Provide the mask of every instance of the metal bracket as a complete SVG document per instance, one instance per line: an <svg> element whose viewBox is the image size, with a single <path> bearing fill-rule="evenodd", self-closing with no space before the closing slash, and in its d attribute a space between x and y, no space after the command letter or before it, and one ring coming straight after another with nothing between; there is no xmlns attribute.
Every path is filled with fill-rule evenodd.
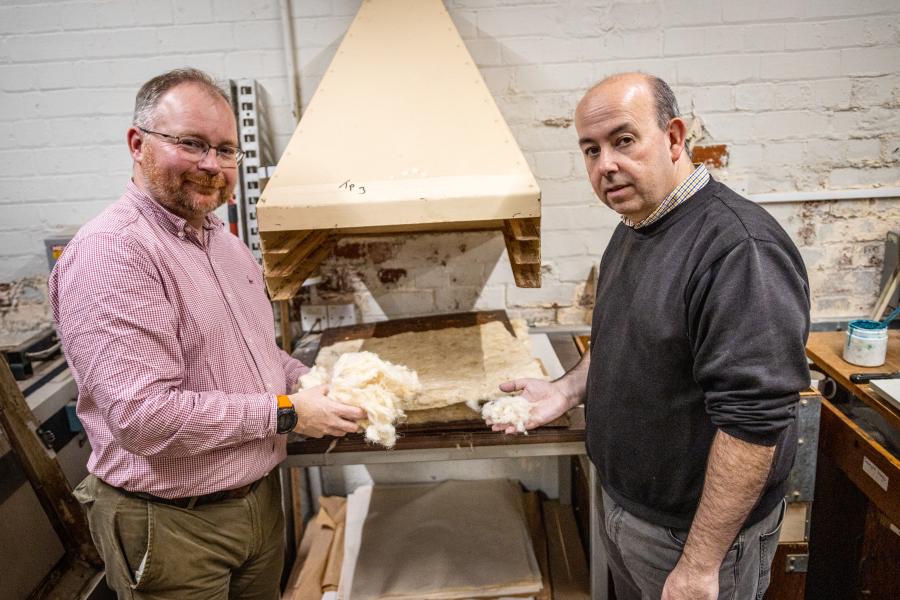
<svg viewBox="0 0 900 600"><path fill-rule="evenodd" d="M787 502L808 502L813 500L813 496L815 480L816 456L818 445L819 421L821 398L816 396L801 396L799 403L797 419L798 431L798 447L794 466L788 477Z"/></svg>
<svg viewBox="0 0 900 600"><path fill-rule="evenodd" d="M801 573L807 573L809 554L788 554L786 558L785 572Z"/></svg>

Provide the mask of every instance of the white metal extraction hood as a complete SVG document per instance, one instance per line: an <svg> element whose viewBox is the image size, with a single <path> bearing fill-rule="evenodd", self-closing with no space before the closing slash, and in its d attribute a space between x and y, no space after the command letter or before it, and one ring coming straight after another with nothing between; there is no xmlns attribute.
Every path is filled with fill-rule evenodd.
<svg viewBox="0 0 900 600"><path fill-rule="evenodd" d="M296 294L303 282L331 252L338 238L349 235L493 229L503 232L518 287L540 287L540 193L537 183L441 0L364 0L260 199L257 210L267 285L273 299L286 299Z"/></svg>

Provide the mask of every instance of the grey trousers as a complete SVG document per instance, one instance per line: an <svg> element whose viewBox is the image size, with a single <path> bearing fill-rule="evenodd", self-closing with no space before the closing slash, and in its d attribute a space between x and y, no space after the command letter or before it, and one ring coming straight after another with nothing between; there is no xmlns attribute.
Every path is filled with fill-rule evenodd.
<svg viewBox="0 0 900 600"><path fill-rule="evenodd" d="M284 518L281 505L280 482L276 468L245 498L225 500L188 509L153 502L125 494L91 474L76 487L73 494L85 507L93 540L104 561L108 586L117 593L119 599L161 600L184 599L209 600L278 600L284 556Z"/></svg>
<svg viewBox="0 0 900 600"><path fill-rule="evenodd" d="M607 562L613 578L617 600L656 600L660 598L665 581L681 556L688 531L658 526L636 517L617 504L603 490L602 495L603 504L600 536L607 552ZM771 564L776 550L785 508L783 500L770 514L757 523L742 530L723 560L719 574L719 600L761 600L769 584Z"/></svg>

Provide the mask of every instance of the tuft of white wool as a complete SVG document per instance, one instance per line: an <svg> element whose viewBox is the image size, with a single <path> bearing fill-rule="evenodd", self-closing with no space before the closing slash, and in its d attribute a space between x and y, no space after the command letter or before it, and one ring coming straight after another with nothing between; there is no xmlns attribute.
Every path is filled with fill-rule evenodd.
<svg viewBox="0 0 900 600"><path fill-rule="evenodd" d="M422 390L417 373L404 366L385 361L371 351L344 353L335 363L330 374L324 369L317 366L299 379L303 389L329 383L328 397L336 401L361 408L366 411L367 418L359 423L366 429L366 439L389 448L396 444L395 424L406 416L400 406L410 401Z"/></svg>
<svg viewBox="0 0 900 600"><path fill-rule="evenodd" d="M526 425L530 416L531 404L527 399L520 395L513 395L501 397L486 403L481 410L482 417L487 421L497 424L508 424L515 425L516 431L527 434Z"/></svg>

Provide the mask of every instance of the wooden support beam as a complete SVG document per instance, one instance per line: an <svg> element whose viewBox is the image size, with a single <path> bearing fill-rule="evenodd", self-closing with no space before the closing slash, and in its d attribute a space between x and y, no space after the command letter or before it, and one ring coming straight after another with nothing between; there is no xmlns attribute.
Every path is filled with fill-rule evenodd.
<svg viewBox="0 0 900 600"><path fill-rule="evenodd" d="M268 253L281 254L286 252L285 245L289 243L298 233L301 237L307 234L310 230L303 231L286 231L260 232L260 237L262 244L263 251Z"/></svg>
<svg viewBox="0 0 900 600"><path fill-rule="evenodd" d="M293 337L290 319L290 300L283 300L279 302L280 316L280 329L281 333L282 349L289 354L293 351Z"/></svg>
<svg viewBox="0 0 900 600"><path fill-rule="evenodd" d="M590 600L590 582L586 557L582 550L577 527L571 507L563 506L557 501L543 501L543 516L548 544L548 557L553 597L563 600Z"/></svg>
<svg viewBox="0 0 900 600"><path fill-rule="evenodd" d="M280 232L279 235L284 237L279 240L277 244L269 244L263 243L263 253L271 255L282 255L289 254L295 250L313 231L309 230L303 230L299 231Z"/></svg>
<svg viewBox="0 0 900 600"><path fill-rule="evenodd" d="M510 256L510 260L515 264L540 264L541 260L540 255L540 241L522 241L515 239L505 238L508 251Z"/></svg>
<svg viewBox="0 0 900 600"><path fill-rule="evenodd" d="M548 561L547 535L541 509L541 500L537 492L526 492L523 497L526 518L534 552L541 574L543 589L535 595L535 600L552 600L553 596Z"/></svg>
<svg viewBox="0 0 900 600"><path fill-rule="evenodd" d="M514 277L517 287L528 288L537 288L541 287L541 274L540 265L536 264L513 264L512 267Z"/></svg>
<svg viewBox="0 0 900 600"><path fill-rule="evenodd" d="M537 288L541 286L541 269L539 227L539 218L532 219L513 219L504 221L503 234L517 287ZM515 236L520 235L521 239Z"/></svg>
<svg viewBox="0 0 900 600"><path fill-rule="evenodd" d="M268 254L264 253L264 259L266 266L265 271L267 276L272 277L288 277L302 264L304 260L321 246L329 238L329 233L325 231L317 231L296 241L291 243L292 247L291 252L271 261Z"/></svg>
<svg viewBox="0 0 900 600"><path fill-rule="evenodd" d="M322 262L326 258L331 255L336 242L334 236L319 246L313 253L299 263L291 274L279 277L267 277L272 300L286 300L292 298L299 290L305 280Z"/></svg>
<svg viewBox="0 0 900 600"><path fill-rule="evenodd" d="M509 226L512 234L515 239L522 240L540 240L540 217L535 218L511 219L505 221Z"/></svg>
<svg viewBox="0 0 900 600"><path fill-rule="evenodd" d="M288 470L290 479L291 495L291 507L293 519L293 527L294 547L298 550L298 554L304 531L302 484L302 471L300 467L289 467Z"/></svg>
<svg viewBox="0 0 900 600"><path fill-rule="evenodd" d="M0 422L16 455L53 527L67 552L89 565L102 568L103 563L92 541L84 512L72 492L53 451L44 447L35 433L38 426L5 360L0 357Z"/></svg>

